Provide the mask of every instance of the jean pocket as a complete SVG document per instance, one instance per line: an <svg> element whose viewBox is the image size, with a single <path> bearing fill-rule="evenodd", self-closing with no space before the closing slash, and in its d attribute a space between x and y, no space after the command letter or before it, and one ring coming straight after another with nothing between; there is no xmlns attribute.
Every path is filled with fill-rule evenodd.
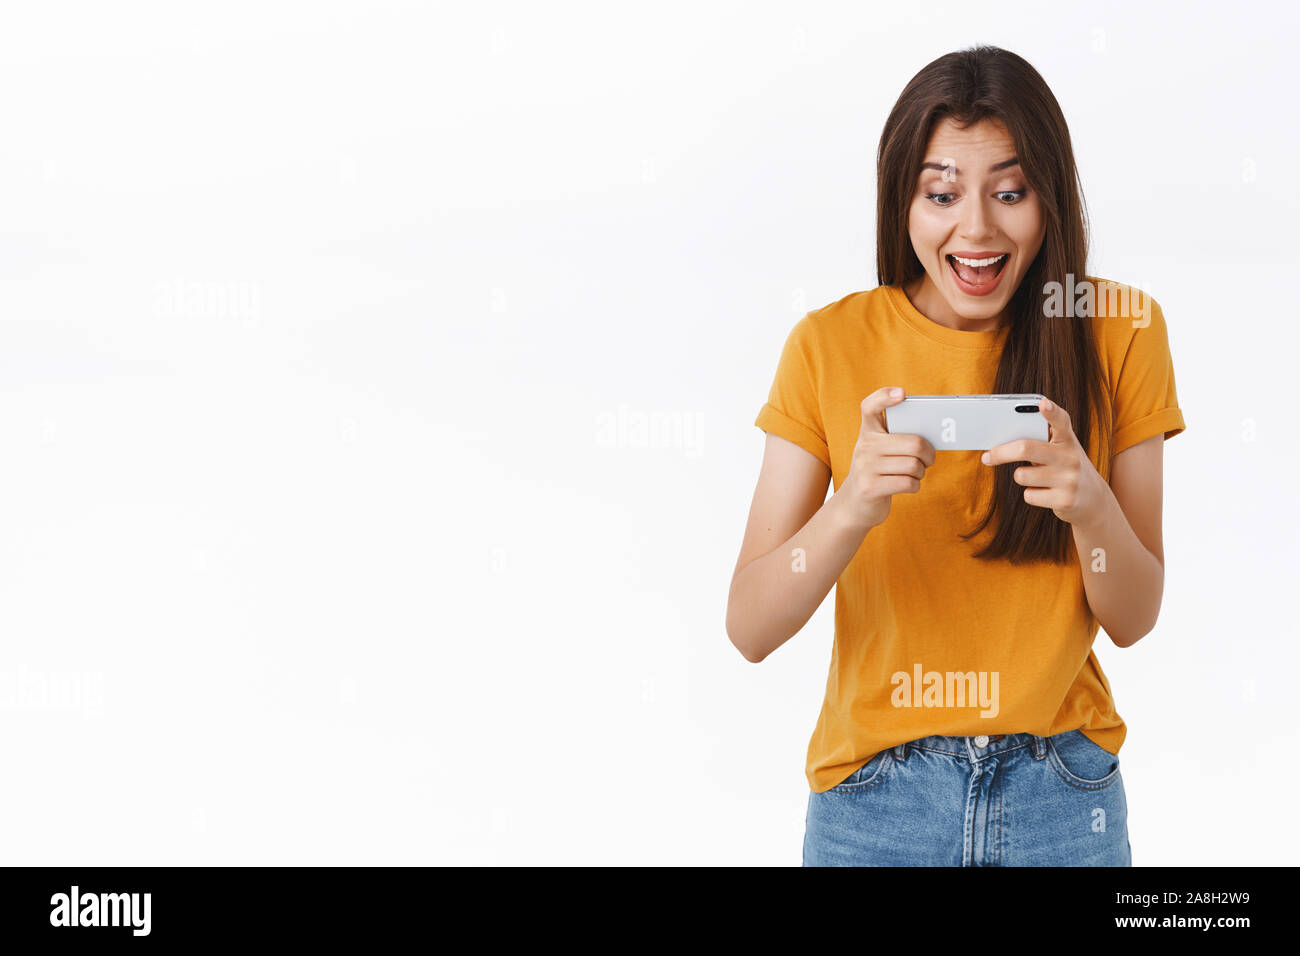
<svg viewBox="0 0 1300 956"><path fill-rule="evenodd" d="M1120 770L1118 757L1092 741L1079 730L1075 730L1048 737L1049 764L1064 782L1078 789L1099 790L1109 786L1118 779Z"/></svg>
<svg viewBox="0 0 1300 956"><path fill-rule="evenodd" d="M893 760L892 751L887 749L875 754L859 767L842 782L828 791L837 793L860 792L873 788L883 781Z"/></svg>

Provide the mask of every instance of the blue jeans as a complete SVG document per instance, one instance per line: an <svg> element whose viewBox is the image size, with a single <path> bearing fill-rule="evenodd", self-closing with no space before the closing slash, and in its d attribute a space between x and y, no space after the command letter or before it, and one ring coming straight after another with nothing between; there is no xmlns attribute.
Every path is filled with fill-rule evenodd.
<svg viewBox="0 0 1300 956"><path fill-rule="evenodd" d="M1131 866L1126 801L1117 758L1076 730L1046 737L1020 733L972 737L927 736L875 754L842 783L823 793L810 792L803 848L803 866Z"/></svg>

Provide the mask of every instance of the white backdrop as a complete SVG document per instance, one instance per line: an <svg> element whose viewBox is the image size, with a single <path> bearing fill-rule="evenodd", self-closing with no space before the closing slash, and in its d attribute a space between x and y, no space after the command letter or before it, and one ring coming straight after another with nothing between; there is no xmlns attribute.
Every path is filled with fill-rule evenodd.
<svg viewBox="0 0 1300 956"><path fill-rule="evenodd" d="M807 311L874 284L874 150L887 112L909 77L939 54L987 41L1021 53L1046 76L1069 120L1094 228L1093 273L1147 288L1164 307L1187 431L1166 444L1164 605L1157 629L1129 650L1096 644L1130 734L1121 752L1135 865L1294 862L1297 462L1291 419L1296 335L1295 6L1243 4L915 5L890 3L458 4L224 2L6 5L0 37L0 863L46 865L296 863L799 864L806 799L804 755L822 697L832 641L832 596L800 634L756 667L725 636L725 601L764 444L755 425L788 330Z"/></svg>

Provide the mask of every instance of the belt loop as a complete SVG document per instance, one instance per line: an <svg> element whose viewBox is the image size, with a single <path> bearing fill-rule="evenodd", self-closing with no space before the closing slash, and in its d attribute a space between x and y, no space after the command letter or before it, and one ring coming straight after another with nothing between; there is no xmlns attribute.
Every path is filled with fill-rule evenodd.
<svg viewBox="0 0 1300 956"><path fill-rule="evenodd" d="M1045 757L1047 749L1046 742L1046 738L1037 735L1033 735L1034 760L1040 760Z"/></svg>
<svg viewBox="0 0 1300 956"><path fill-rule="evenodd" d="M905 761L906 755L907 743L900 743L893 748L894 757L900 761Z"/></svg>

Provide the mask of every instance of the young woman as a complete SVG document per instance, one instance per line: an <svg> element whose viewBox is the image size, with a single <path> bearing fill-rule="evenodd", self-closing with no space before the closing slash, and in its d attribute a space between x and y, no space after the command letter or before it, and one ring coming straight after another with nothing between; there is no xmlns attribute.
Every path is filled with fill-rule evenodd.
<svg viewBox="0 0 1300 956"><path fill-rule="evenodd" d="M727 606L727 634L746 659L758 663L798 632L837 582L834 639L824 703L806 755L810 793L803 849L804 865L1130 865L1126 805L1117 756L1126 732L1092 645L1100 625L1117 647L1129 647L1154 628L1163 594L1162 442L1183 430L1165 324L1159 305L1127 286L1086 275L1087 231L1068 128L1055 97L1032 65L1006 50L980 47L940 57L911 79L887 119L878 152L878 288L846 296L801 318L785 343L770 394L755 423L769 435ZM887 433L882 411L910 394L1031 393L1041 393L1049 440L1010 442L982 452L936 450L921 436Z"/></svg>

